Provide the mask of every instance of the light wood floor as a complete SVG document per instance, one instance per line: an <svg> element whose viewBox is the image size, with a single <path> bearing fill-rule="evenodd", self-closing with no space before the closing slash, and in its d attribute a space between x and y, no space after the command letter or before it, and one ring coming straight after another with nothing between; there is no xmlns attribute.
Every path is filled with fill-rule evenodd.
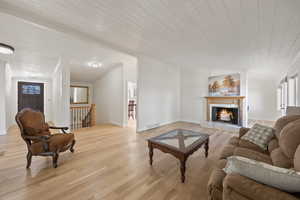
<svg viewBox="0 0 300 200"><path fill-rule="evenodd" d="M26 147L19 135L18 129L12 129L6 138L5 152L0 158L0 200L67 200L122 199L135 200L139 199L168 200L172 199L183 200L207 200L206 185L211 171L217 159L217 156L223 145L233 134L215 129L202 128L197 125L185 123L177 123L138 134L135 133L134 127L122 128L110 125L103 125L76 131L75 136L77 141L74 154L68 152L62 153L59 159L59 165L57 169L52 168L51 158L34 157L31 168L26 171ZM182 185L180 178L179 161L170 155L162 153L157 150L154 151L154 165L150 168L148 158L148 151L146 139L177 127L187 128L211 134L209 156L206 160L202 148L189 157L187 163L186 182Z"/></svg>

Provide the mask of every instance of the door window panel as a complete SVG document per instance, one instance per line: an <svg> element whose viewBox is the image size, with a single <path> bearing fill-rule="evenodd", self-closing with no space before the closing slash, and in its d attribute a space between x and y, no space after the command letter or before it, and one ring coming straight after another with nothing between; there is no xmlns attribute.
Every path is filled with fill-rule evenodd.
<svg viewBox="0 0 300 200"><path fill-rule="evenodd" d="M24 94L35 95L39 95L41 92L40 86L38 85L22 85L22 93Z"/></svg>

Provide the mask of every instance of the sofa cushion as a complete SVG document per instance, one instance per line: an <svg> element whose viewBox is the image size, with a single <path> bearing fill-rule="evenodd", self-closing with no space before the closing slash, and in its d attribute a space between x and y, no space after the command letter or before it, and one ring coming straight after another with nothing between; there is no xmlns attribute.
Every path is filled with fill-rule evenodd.
<svg viewBox="0 0 300 200"><path fill-rule="evenodd" d="M218 160L216 167L217 165L217 168L222 169L226 166L227 160L225 159L220 159L222 160Z"/></svg>
<svg viewBox="0 0 300 200"><path fill-rule="evenodd" d="M293 165L292 161L288 158L285 155L280 148L278 148L272 151L270 156L272 160L273 165L278 167L287 168L291 168Z"/></svg>
<svg viewBox="0 0 300 200"><path fill-rule="evenodd" d="M295 170L300 172L300 145L299 145L295 153L294 158L294 166Z"/></svg>
<svg viewBox="0 0 300 200"><path fill-rule="evenodd" d="M274 136L274 129L270 127L258 124L254 124L252 128L243 136L242 135L241 139L250 141L251 142L257 145L263 149L263 150L267 150L267 146L268 144Z"/></svg>
<svg viewBox="0 0 300 200"><path fill-rule="evenodd" d="M268 150L270 154L271 152L279 147L279 144L277 138L273 138L269 143L268 146Z"/></svg>
<svg viewBox="0 0 300 200"><path fill-rule="evenodd" d="M257 145L247 140L240 139L239 143L238 144L239 147L245 148L259 152L263 153L267 153L269 152L263 149Z"/></svg>
<svg viewBox="0 0 300 200"><path fill-rule="evenodd" d="M268 152L262 149L258 146L257 145L246 140L241 139L237 137L234 137L230 138L230 139L227 144L233 145L233 146L245 148L253 150L264 153L268 153Z"/></svg>
<svg viewBox="0 0 300 200"><path fill-rule="evenodd" d="M228 144L236 146L238 146L240 139L241 138L235 137L231 137L227 143Z"/></svg>
<svg viewBox="0 0 300 200"><path fill-rule="evenodd" d="M298 146L300 143L300 120L297 120L290 123L283 128L280 134L279 145L283 152L288 158L292 160L294 157L294 155Z"/></svg>
<svg viewBox="0 0 300 200"><path fill-rule="evenodd" d="M293 121L300 119L300 115L290 115L288 116L284 116L278 119L275 124L274 126L275 132L275 134L278 140L280 138L280 134L283 128L288 124Z"/></svg>
<svg viewBox="0 0 300 200"><path fill-rule="evenodd" d="M222 150L219 156L219 159L225 159L230 156L232 156L234 154L234 150L238 147L233 145L227 144L229 145L225 145Z"/></svg>
<svg viewBox="0 0 300 200"><path fill-rule="evenodd" d="M252 200L252 198L248 198L239 192L238 193L235 189L235 187L230 187L224 180L223 199L226 200ZM226 181L226 178L225 179Z"/></svg>
<svg viewBox="0 0 300 200"><path fill-rule="evenodd" d="M255 151L250 149L242 148L239 147L235 149L233 155L235 156L239 156L251 159L258 161L263 162L270 164L272 164L272 161L269 155Z"/></svg>
<svg viewBox="0 0 300 200"><path fill-rule="evenodd" d="M257 161L242 157L236 156L232 156L227 159L227 164L224 170L228 174L236 173L272 187L278 188L279 190L283 190L289 192L300 192L300 173L298 173L294 170L290 169L281 168Z"/></svg>

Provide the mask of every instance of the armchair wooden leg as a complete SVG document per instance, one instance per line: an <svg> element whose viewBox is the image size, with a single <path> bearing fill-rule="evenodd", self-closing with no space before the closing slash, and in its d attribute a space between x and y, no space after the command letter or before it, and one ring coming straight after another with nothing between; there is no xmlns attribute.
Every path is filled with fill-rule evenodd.
<svg viewBox="0 0 300 200"><path fill-rule="evenodd" d="M73 154L74 151L74 146L76 142L77 141L73 140L71 145L70 150Z"/></svg>
<svg viewBox="0 0 300 200"><path fill-rule="evenodd" d="M56 168L57 168L58 165L57 164L58 159L59 155L60 154L56 153L53 155L53 167Z"/></svg>
<svg viewBox="0 0 300 200"><path fill-rule="evenodd" d="M26 168L29 168L31 165L32 158L32 154L33 153L29 152L27 154L27 164Z"/></svg>

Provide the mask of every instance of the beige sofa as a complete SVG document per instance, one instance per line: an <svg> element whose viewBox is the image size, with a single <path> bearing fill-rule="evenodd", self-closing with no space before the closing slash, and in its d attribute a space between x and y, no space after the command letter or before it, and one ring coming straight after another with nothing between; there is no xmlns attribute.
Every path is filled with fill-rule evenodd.
<svg viewBox="0 0 300 200"><path fill-rule="evenodd" d="M292 115L290 116L286 116L278 119L274 126L276 136L268 145L268 150L264 151L260 147L240 138L250 129L246 128L240 128L239 137L232 137L222 150L218 164L211 174L208 185L209 200L276 200L295 200L300 199L300 194L290 194L272 187L259 183L251 179L242 176L238 174L226 174L222 169L226 164L226 158L233 155L245 157L270 164L276 166L286 168L293 168L297 171L300 171L300 115Z"/></svg>

